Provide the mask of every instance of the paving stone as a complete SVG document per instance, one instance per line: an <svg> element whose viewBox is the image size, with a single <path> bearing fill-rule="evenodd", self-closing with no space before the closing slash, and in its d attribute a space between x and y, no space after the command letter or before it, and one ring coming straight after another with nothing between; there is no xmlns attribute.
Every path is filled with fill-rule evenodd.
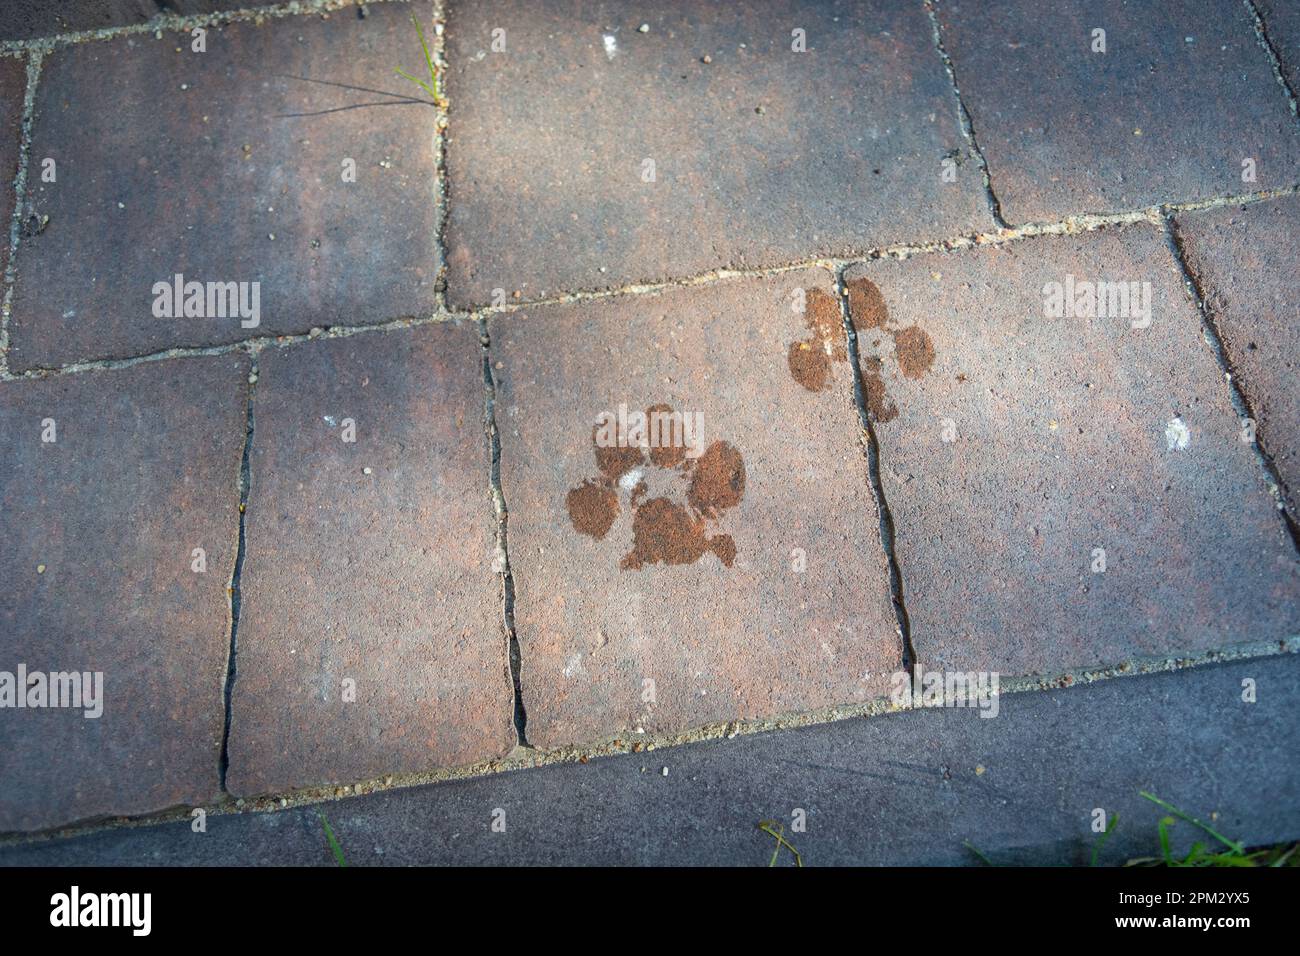
<svg viewBox="0 0 1300 956"><path fill-rule="evenodd" d="M1292 636L1300 625L1300 569L1253 450L1242 441L1229 390L1161 232L1146 225L978 248L942 257L876 261L846 271L860 343L864 384L878 437L884 494L897 530L897 552L914 648L927 668L1045 674ZM1149 328L1136 305L1123 317L1087 317L1083 282L1149 283ZM1059 319L1047 315L1050 295L1073 281L1076 308Z"/></svg>
<svg viewBox="0 0 1300 956"><path fill-rule="evenodd" d="M43 0L4 0L4 19L0 21L0 40L15 39L31 39L71 32L126 26L146 22L161 13L188 15L273 5L280 0L59 0L58 4Z"/></svg>
<svg viewBox="0 0 1300 956"><path fill-rule="evenodd" d="M230 624L228 593L238 534L238 478L245 433L247 360L241 355L143 363L129 368L0 385L0 575L0 671L102 673L101 707L84 699L82 708L0 709L0 831L41 829L103 815L137 814L212 800L217 795ZM8 679L0 675L0 702Z"/></svg>
<svg viewBox="0 0 1300 956"><path fill-rule="evenodd" d="M1261 14L1269 41L1279 58L1284 76L1288 79L1292 91L1300 90L1300 7L1289 0L1255 0L1255 5Z"/></svg>
<svg viewBox="0 0 1300 956"><path fill-rule="evenodd" d="M227 787L243 796L472 763L505 755L514 743L511 681L508 672L499 579L492 571L496 525L490 498L481 347L475 326L442 323L406 331L345 337L262 354L254 404L254 433Z"/></svg>
<svg viewBox="0 0 1300 956"><path fill-rule="evenodd" d="M1157 824L1164 811L1138 795L1145 789L1251 847L1300 838L1300 765L1292 758L1300 721L1300 657L1286 655L1045 692L1004 695L996 719L981 719L971 710L922 710L539 768L341 800L322 806L350 865L769 865L775 842L755 826L761 819L779 819L807 865L983 865L962 843L967 840L1000 865L1087 865L1097 838L1091 829L1094 807L1120 818L1098 859L1108 866L1159 853ZM266 813L208 817L208 833L195 836L186 822L0 848L0 865L335 865L314 807ZM1205 835L1180 821L1170 829L1172 849L1181 855ZM806 832L790 832L794 809L806 810ZM1246 678L1255 683L1256 703L1241 701ZM498 810L504 811L504 832L490 827Z"/></svg>
<svg viewBox="0 0 1300 956"><path fill-rule="evenodd" d="M619 0L592 6L557 0L452 4L447 29L450 111L448 173L452 186L447 233L448 296L457 305L489 303L496 288L534 300L563 291L617 287L636 281L697 274L722 266L759 266L908 240L933 239L991 226L979 170L958 125L956 102L921 7L876 1L821 4L795 12L774 0L730 6L693 2L655 13ZM792 52L794 29L804 30L807 52ZM956 182L943 182L944 159L955 161ZM492 51L495 29L505 30L505 51ZM643 181L646 159L654 161L654 182Z"/></svg>
<svg viewBox="0 0 1300 956"><path fill-rule="evenodd" d="M765 280L729 281L641 296L541 307L491 322L502 489L510 511L509 540L529 742L547 747L644 731L678 730L711 722L856 703L878 695L900 654L867 466L861 445L839 308L828 272L808 269ZM647 409L679 416L681 441L661 428L645 448L612 446L613 441L638 441L632 417ZM623 409L629 423L601 431L597 418ZM807 309L795 311L801 289Z"/></svg>
<svg viewBox="0 0 1300 956"><path fill-rule="evenodd" d="M1170 201L1186 201L1280 187L1300 181L1300 132L1244 5L1230 0L1205 3L1127 3L1120 0L1043 4L1025 0L995 6L965 0L937 5L945 42L1004 216L1008 222L1055 221L1073 214L1123 211ZM1105 29L1106 52L1093 52L1094 29ZM1255 160L1255 182L1243 182L1243 159Z"/></svg>
<svg viewBox="0 0 1300 956"><path fill-rule="evenodd" d="M29 204L49 223L19 245L10 368L48 367L80 360L143 354L176 346L204 346L253 336L305 331L315 326L367 324L432 312L437 271L434 109L416 103L344 108L385 98L325 84L344 83L409 93L415 87L392 74L396 63L414 69L423 57L408 17L413 8L428 21L430 4L377 4L364 22L348 16L279 19L208 29L205 53L192 52L187 33L146 34L59 48L45 58L37 98L31 162L55 158L57 182L29 178ZM240 317L155 318L155 283L169 283L177 273L192 282L260 282L260 324L246 329ZM356 182L344 182L348 159L355 161Z"/></svg>
<svg viewBox="0 0 1300 956"><path fill-rule="evenodd" d="M0 58L0 223L10 224L14 205L14 180L17 174L21 140L21 123L26 84L26 66L24 60L17 58ZM7 229L0 233L0 276L4 272L9 254L9 235Z"/></svg>
<svg viewBox="0 0 1300 956"><path fill-rule="evenodd" d="M1300 516L1300 294L1300 266L1294 253L1300 242L1300 200L1293 196L1243 207L1225 207L1179 217L1177 225L1188 263L1212 309L1230 361L1258 419L1258 439L1275 464L1286 487L1292 513Z"/></svg>

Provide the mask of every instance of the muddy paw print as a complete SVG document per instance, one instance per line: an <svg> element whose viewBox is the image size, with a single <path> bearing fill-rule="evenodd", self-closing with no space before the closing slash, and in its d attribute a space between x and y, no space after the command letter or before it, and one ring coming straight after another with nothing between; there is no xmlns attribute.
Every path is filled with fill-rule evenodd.
<svg viewBox="0 0 1300 956"><path fill-rule="evenodd" d="M702 440L698 419L676 413L669 405L660 404L630 415L610 416L593 429L592 442L598 477L586 479L567 493L566 504L574 529L599 541L606 537L621 512L624 500L632 515L632 550L620 560L620 570L637 570L648 564L691 564L711 551L728 568L733 564L737 549L731 535L709 533L725 512L739 504L744 495L745 469L742 454L726 441L715 441L701 452Z"/></svg>
<svg viewBox="0 0 1300 956"><path fill-rule="evenodd" d="M846 282L846 292L851 320L860 338L872 333L886 334L893 339L893 353L902 374L908 378L919 379L929 371L936 357L930 335L914 324L901 329L890 328L892 324L886 304L878 287L867 278L858 278ZM898 409L887 393L882 374L884 364L878 356L864 356L862 360L863 384L868 411L873 421L885 423L896 417ZM871 340L872 346L880 346L881 338Z"/></svg>

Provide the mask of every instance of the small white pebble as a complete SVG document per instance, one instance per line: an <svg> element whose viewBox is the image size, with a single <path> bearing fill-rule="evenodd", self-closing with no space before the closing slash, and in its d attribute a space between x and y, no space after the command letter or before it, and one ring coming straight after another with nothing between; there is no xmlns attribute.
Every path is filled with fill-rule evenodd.
<svg viewBox="0 0 1300 956"><path fill-rule="evenodd" d="M372 468L368 467L363 467L363 474L367 475L371 475L373 472Z"/></svg>
<svg viewBox="0 0 1300 956"><path fill-rule="evenodd" d="M650 29L649 25L643 22L638 28L638 32L643 33L648 33Z"/></svg>
<svg viewBox="0 0 1300 956"><path fill-rule="evenodd" d="M662 776L667 777L669 774L669 770L666 766L662 768Z"/></svg>

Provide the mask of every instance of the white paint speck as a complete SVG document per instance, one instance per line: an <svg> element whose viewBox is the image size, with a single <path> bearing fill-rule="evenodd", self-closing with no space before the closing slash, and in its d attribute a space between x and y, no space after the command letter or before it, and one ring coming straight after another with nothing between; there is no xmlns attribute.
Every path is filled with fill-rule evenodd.
<svg viewBox="0 0 1300 956"><path fill-rule="evenodd" d="M1181 418L1176 416L1166 426L1165 435L1167 442L1168 450L1182 450L1188 446L1190 439L1190 432L1186 425Z"/></svg>
<svg viewBox="0 0 1300 956"><path fill-rule="evenodd" d="M634 468L619 478L619 485L622 490L629 493L634 490L644 477L644 469L640 468Z"/></svg>
<svg viewBox="0 0 1300 956"><path fill-rule="evenodd" d="M333 416L325 415L322 419L331 427L337 427L337 423L335 418Z"/></svg>
<svg viewBox="0 0 1300 956"><path fill-rule="evenodd" d="M604 48L607 58L611 60L614 58L617 52L616 39L612 34L603 35Z"/></svg>

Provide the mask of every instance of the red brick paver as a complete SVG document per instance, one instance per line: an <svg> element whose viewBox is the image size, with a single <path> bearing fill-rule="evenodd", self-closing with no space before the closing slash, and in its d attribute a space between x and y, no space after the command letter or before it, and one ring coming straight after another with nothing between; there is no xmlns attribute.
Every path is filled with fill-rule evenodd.
<svg viewBox="0 0 1300 956"><path fill-rule="evenodd" d="M416 104L340 108L387 98L323 84L340 82L408 94L417 88L392 74L397 64L413 70L423 54L408 18L412 8L429 22L430 4L375 4L364 22L351 13L208 29L205 53L193 52L188 33L146 34L59 48L46 58L38 87L31 161L56 160L56 182L29 177L29 203L49 224L20 245L11 334L10 368L52 367L80 360L143 354L175 346L202 346L335 324L358 325L432 312L438 270L434 108ZM246 329L238 317L156 318L154 285L178 275L197 282L260 282L260 325ZM344 181L348 159L355 162L355 182Z"/></svg>
<svg viewBox="0 0 1300 956"><path fill-rule="evenodd" d="M644 731L672 731L711 722L861 702L883 691L883 672L898 665L900 653L875 509L863 456L839 309L827 272L811 270L752 280L529 310L491 322L503 493L510 510L509 540L530 743L547 747ZM597 446L597 417L647 409L700 416L699 440L677 442L703 452L695 459L667 439L648 449ZM807 309L793 311L802 288Z"/></svg>
<svg viewBox="0 0 1300 956"><path fill-rule="evenodd" d="M622 286L633 281L695 274L722 266L757 266L991 227L980 175L958 126L955 100L921 6L861 1L796 10L771 1L725 6L692 1L653 13L632 2L611 2L595 7L559 0L453 4L448 23L450 122L447 162L452 189L447 233L448 295L455 305L488 303L497 289L535 299L561 291ZM803 30L807 52L792 52L794 30ZM504 31L504 51L493 52L493 30ZM951 160L956 181L944 182L945 160ZM654 163L654 182L644 181L647 160Z"/></svg>
<svg viewBox="0 0 1300 956"><path fill-rule="evenodd" d="M1004 215L1009 222L1054 221L1073 214L1120 211L1165 202L1244 193L1292 184L1300 179L1300 133L1243 4L1231 0L1209 3L1126 3L1121 0L1043 4L1030 0L998 4L945 1L936 5L950 56ZM1093 51L1095 29L1105 30L1105 53ZM1243 161L1253 159L1255 180L1243 181Z"/></svg>
<svg viewBox="0 0 1300 956"><path fill-rule="evenodd" d="M1261 466L1242 438L1225 379L1202 336L1199 317L1159 231L1142 226L899 261L880 261L848 270L864 373L881 448L882 484L897 530L897 548L914 648L926 666L1040 674L1289 636L1300 623L1300 580L1293 548L1267 493ZM1150 326L1141 317L1087 318L1084 310L1058 319L1044 315L1050 282L1150 282Z"/></svg>
<svg viewBox="0 0 1300 956"><path fill-rule="evenodd" d="M242 795L466 764L504 755L513 744L511 699L499 582L492 569L496 526L490 499L481 349L474 326L448 323L394 333L355 336L262 353L254 405L255 424L227 783L232 793Z"/></svg>
<svg viewBox="0 0 1300 956"><path fill-rule="evenodd" d="M87 708L12 709L12 700L0 710L0 831L32 830L103 815L142 814L217 796L230 623L227 591L238 537L238 477L245 432L247 359L240 355L160 362L45 381L0 383L0 577L0 672L102 672L102 715L87 719Z"/></svg>
<svg viewBox="0 0 1300 956"><path fill-rule="evenodd" d="M1294 196L1243 207L1226 207L1179 217L1178 228L1189 264L1212 311L1230 360L1258 418L1259 441L1273 460L1287 488L1293 514L1300 514L1300 300L1300 267L1295 250L1300 244L1300 199Z"/></svg>

